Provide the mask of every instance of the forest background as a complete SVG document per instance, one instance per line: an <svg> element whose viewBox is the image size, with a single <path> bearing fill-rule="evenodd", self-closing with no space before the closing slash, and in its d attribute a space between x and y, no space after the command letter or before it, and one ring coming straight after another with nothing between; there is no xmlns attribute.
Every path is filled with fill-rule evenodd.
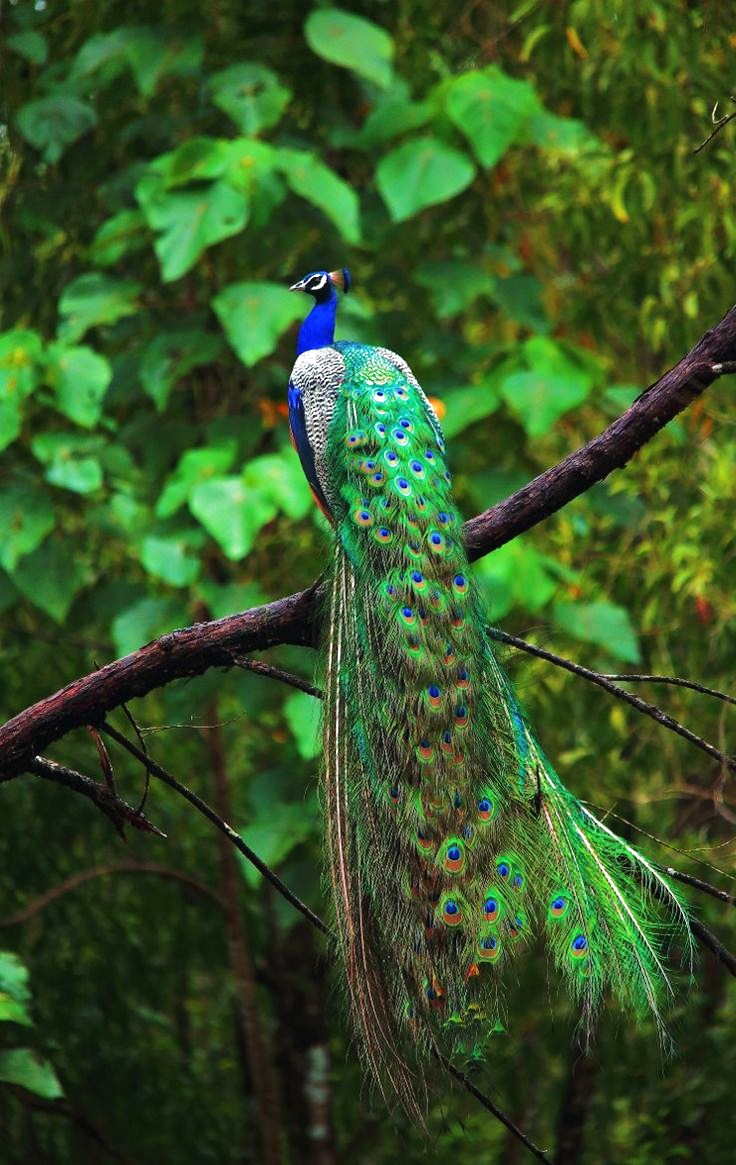
<svg viewBox="0 0 736 1165"><path fill-rule="evenodd" d="M173 628L244 609L306 586L321 572L327 537L289 444L284 404L297 320L308 305L283 289L313 267L350 266L355 287L340 309L339 336L388 345L404 355L443 413L459 504L468 517L494 503L596 433L731 307L736 240L732 126L694 154L728 104L736 37L730 3L373 1L337 9L290 0L144 3L23 1L3 5L0 164L0 617L3 719L89 670ZM167 839L129 829L123 845L104 816L65 789L28 775L0 789L0 1162L252 1163L423 1162L428 1142L417 1129L396 1127L362 1084L319 935L177 795L154 784L144 810ZM724 379L610 479L476 565L495 622L603 671L680 674L728 690L734 653L734 473L736 406ZM676 1054L663 1059L653 1027L606 1013L591 1058L582 1058L570 1012L537 950L523 965L511 1020L476 1081L539 1142L572 1161L638 1164L733 1160L734 998L726 970L705 952L670 1016ZM235 667L169 685L130 705L153 755L203 797L216 803L256 852L317 912L323 912L315 700ZM569 786L654 857L732 888L735 798L723 767L592 686L543 662L511 652L506 661L544 745ZM485 1111L440 1075L427 1118L436 1152L454 1161L521 1162L524 1149ZM680 688L646 693L728 753L728 706ZM95 740L79 731L52 749L53 758L100 777ZM114 754L118 791L134 805L143 793L140 767ZM727 943L736 941L728 906L698 899L697 912ZM268 660L309 679L314 653L282 646Z"/></svg>

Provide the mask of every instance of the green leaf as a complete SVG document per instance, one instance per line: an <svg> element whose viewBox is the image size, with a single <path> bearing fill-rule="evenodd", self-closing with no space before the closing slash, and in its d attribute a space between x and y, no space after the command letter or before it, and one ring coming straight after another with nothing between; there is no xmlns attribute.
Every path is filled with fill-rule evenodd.
<svg viewBox="0 0 736 1165"><path fill-rule="evenodd" d="M47 541L32 553L24 557L13 572L13 582L28 601L51 617L56 623L63 623L76 596L88 580L88 570L80 562L75 544L70 540L62 543L55 538Z"/></svg>
<svg viewBox="0 0 736 1165"><path fill-rule="evenodd" d="M116 78L125 66L130 68L140 94L145 97L152 96L161 78L166 75L185 75L196 71L201 63L203 52L202 41L197 37L187 37L144 26L122 26L109 33L96 34L84 44L77 55L72 70L72 78L86 77L94 73L102 72L102 81L108 83Z"/></svg>
<svg viewBox="0 0 736 1165"><path fill-rule="evenodd" d="M320 209L330 218L346 240L351 243L358 243L361 237L359 200L354 190L315 155L310 152L290 149L279 149L277 157L278 164L294 192Z"/></svg>
<svg viewBox="0 0 736 1165"><path fill-rule="evenodd" d="M232 467L236 457L238 445L236 439L232 438L201 448L189 450L183 454L175 470L168 478L156 505L156 515L163 518L171 516L190 498L197 486L215 477L220 477Z"/></svg>
<svg viewBox="0 0 736 1165"><path fill-rule="evenodd" d="M351 128L349 137L345 144L359 145L364 148L374 148L405 133L422 127L432 119L434 111L432 101L415 102L411 100L406 83L397 81L388 93L381 94L366 118L357 137Z"/></svg>
<svg viewBox="0 0 736 1165"><path fill-rule="evenodd" d="M311 839L319 813L316 795L311 792L306 799L306 803L292 804L277 802L269 804L266 810L257 813L242 831L244 837L263 861L271 867L278 866L299 845ZM260 872L239 853L241 871L247 884L256 887L262 878Z"/></svg>
<svg viewBox="0 0 736 1165"><path fill-rule="evenodd" d="M48 46L46 40L42 34L34 30L28 29L6 37L5 44L33 64L41 65L46 61L48 53Z"/></svg>
<svg viewBox="0 0 736 1165"><path fill-rule="evenodd" d="M530 367L528 371L515 372L501 380L501 393L511 409L517 414L530 437L538 437L547 432L559 417L586 399L594 386L595 378L589 366L573 357L569 352L552 340L541 337L534 337L524 344L523 354L525 361Z"/></svg>
<svg viewBox="0 0 736 1165"><path fill-rule="evenodd" d="M591 603L573 602L558 602L552 606L552 618L557 626L583 642L597 644L605 648L611 656L632 664L638 664L641 658L638 640L628 613L624 607L605 601Z"/></svg>
<svg viewBox="0 0 736 1165"><path fill-rule="evenodd" d="M94 237L90 246L89 256L93 263L102 267L113 265L124 256L143 249L147 243L147 236L144 217L140 210L123 210L106 220L99 228Z"/></svg>
<svg viewBox="0 0 736 1165"><path fill-rule="evenodd" d="M470 71L455 79L447 91L447 113L455 125L468 139L480 163L488 169L504 155L511 143L523 137L529 118L540 110L540 103L532 86L527 82L510 78L494 66L482 71Z"/></svg>
<svg viewBox="0 0 736 1165"><path fill-rule="evenodd" d="M41 338L36 332L24 329L14 329L0 335L0 399L9 402L24 398L33 392L40 380L40 366L43 346Z"/></svg>
<svg viewBox="0 0 736 1165"><path fill-rule="evenodd" d="M0 542L0 565L12 575L19 561L38 547L55 526L55 514L46 494L29 486L14 485L0 490L0 528L4 532Z"/></svg>
<svg viewBox="0 0 736 1165"><path fill-rule="evenodd" d="M540 148L549 151L573 155L594 147L600 147L600 140L579 120L558 116L545 110L531 117L528 127L528 134L531 141Z"/></svg>
<svg viewBox="0 0 736 1165"><path fill-rule="evenodd" d="M478 297L490 298L495 286L495 277L491 275L475 262L467 259L448 259L444 260L430 260L418 265L413 272L414 281L428 290L439 318L448 318L463 312Z"/></svg>
<svg viewBox="0 0 736 1165"><path fill-rule="evenodd" d="M55 392L56 406L61 413L80 426L91 428L99 421L102 411L102 402L112 377L112 370L107 359L86 346L71 347L58 343L49 346L46 378Z"/></svg>
<svg viewBox="0 0 736 1165"><path fill-rule="evenodd" d="M296 691L284 700L284 710L285 716L301 757L306 760L313 760L320 753L320 701L305 692Z"/></svg>
<svg viewBox="0 0 736 1165"><path fill-rule="evenodd" d="M0 1021L10 1021L26 1026L32 1026L33 1022L27 1007L31 997L28 985L28 971L26 967L14 952L0 950Z"/></svg>
<svg viewBox="0 0 736 1165"><path fill-rule="evenodd" d="M248 220L248 202L245 194L222 180L195 190L166 192L160 186L154 187L144 178L137 188L136 193L149 226L158 233L154 246L161 268L163 280L169 282L179 278L192 267L206 248L241 231Z"/></svg>
<svg viewBox="0 0 736 1165"><path fill-rule="evenodd" d="M257 283L244 282L228 285L212 300L212 305L222 325L228 340L244 364L251 366L273 351L281 335L294 321L303 317L304 306L299 297L279 285L265 282Z"/></svg>
<svg viewBox="0 0 736 1165"><path fill-rule="evenodd" d="M164 411L173 387L193 368L210 363L220 355L224 346L221 337L198 329L183 331L159 333L144 350L141 358L140 371L141 381L146 392L154 401L159 412Z"/></svg>
<svg viewBox="0 0 736 1165"><path fill-rule="evenodd" d="M54 1069L49 1061L40 1056L36 1052L26 1047L0 1051L0 1081L22 1087L45 1099L57 1099L65 1095Z"/></svg>
<svg viewBox="0 0 736 1165"><path fill-rule="evenodd" d="M394 221L404 221L426 207L449 200L466 188L474 178L475 168L466 155L430 135L408 140L382 158L376 170L378 188Z"/></svg>
<svg viewBox="0 0 736 1165"><path fill-rule="evenodd" d="M124 317L136 314L139 310L138 295L141 289L140 284L134 281L118 279L98 272L90 272L79 276L67 285L60 298L58 308L61 319L58 330L59 339L71 344L81 338L91 327L103 324L111 324Z"/></svg>
<svg viewBox="0 0 736 1165"><path fill-rule="evenodd" d="M189 586L198 576L200 569L200 560L191 553L191 536L173 534L164 536L150 535L144 539L141 548L141 561L148 573L169 583L174 586L182 587Z"/></svg>
<svg viewBox="0 0 736 1165"><path fill-rule="evenodd" d="M46 466L45 480L54 485L81 494L91 493L100 488L103 480L102 468L97 457L91 454L91 450L99 447L97 438L81 438L70 433L50 432L39 434L33 438L31 446L34 456Z"/></svg>
<svg viewBox="0 0 736 1165"><path fill-rule="evenodd" d="M327 8L311 12L306 21L304 30L307 42L314 53L329 62L351 70L382 88L386 88L391 84L394 49L392 38L384 29L360 16L335 8Z"/></svg>
<svg viewBox="0 0 736 1165"><path fill-rule="evenodd" d="M179 626L185 626L191 621L187 609L180 601L168 599L143 598L113 618L111 630L116 650L120 656L126 655L152 639Z"/></svg>
<svg viewBox="0 0 736 1165"><path fill-rule="evenodd" d="M518 539L499 548L490 555L477 563L475 569L477 577L487 585L489 597L489 609L492 619L496 620L502 617L515 606L534 614L541 610L553 597L558 587L557 573L555 561L536 550L534 546Z"/></svg>
<svg viewBox="0 0 736 1165"><path fill-rule="evenodd" d="M22 105L16 116L16 124L19 131L28 142L43 153L44 159L50 163L56 162L67 146L74 142L97 124L97 114L92 107L72 96L58 94Z"/></svg>
<svg viewBox="0 0 736 1165"><path fill-rule="evenodd" d="M550 322L541 300L542 286L536 278L528 274L521 272L497 280L492 296L493 300L509 318L539 333L549 332Z"/></svg>
<svg viewBox="0 0 736 1165"><path fill-rule="evenodd" d="M300 519L312 510L313 501L307 482L298 460L291 450L285 450L283 454L264 455L248 462L243 474L243 479L247 487L257 490L266 498L270 498L277 508L291 518Z"/></svg>
<svg viewBox="0 0 736 1165"><path fill-rule="evenodd" d="M274 518L277 512L277 505L258 488L249 488L241 476L220 477L205 482L194 489L189 501L189 507L195 516L218 543L227 557L236 561L245 557L253 546L257 533L266 523Z"/></svg>
<svg viewBox="0 0 736 1165"><path fill-rule="evenodd" d="M240 62L212 75L209 82L209 90L214 104L230 116L241 132L247 135L255 135L277 124L291 97L291 91L281 84L277 75L270 69L260 64L251 62Z"/></svg>
<svg viewBox="0 0 736 1165"><path fill-rule="evenodd" d="M484 382L479 384L457 389L449 390L442 398L448 411L442 422L442 427L446 437L452 438L477 421L491 415L498 409L500 402L497 389L494 384Z"/></svg>

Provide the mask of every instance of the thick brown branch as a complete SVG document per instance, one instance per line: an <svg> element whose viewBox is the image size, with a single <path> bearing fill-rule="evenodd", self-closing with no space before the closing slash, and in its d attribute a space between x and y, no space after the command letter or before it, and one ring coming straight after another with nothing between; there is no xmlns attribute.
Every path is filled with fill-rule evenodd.
<svg viewBox="0 0 736 1165"><path fill-rule="evenodd" d="M17 715L0 728L0 781L28 768L33 756L74 728L90 724L99 725L106 712L175 679L197 675L214 666L230 667L243 655L281 643L311 645L315 642L319 613L319 590L316 583L307 590L241 614L175 631L72 683ZM693 349L598 436L508 498L465 524L464 536L471 561L481 557L539 523L629 460L639 449L721 375L731 370L736 357L736 306L697 342Z"/></svg>

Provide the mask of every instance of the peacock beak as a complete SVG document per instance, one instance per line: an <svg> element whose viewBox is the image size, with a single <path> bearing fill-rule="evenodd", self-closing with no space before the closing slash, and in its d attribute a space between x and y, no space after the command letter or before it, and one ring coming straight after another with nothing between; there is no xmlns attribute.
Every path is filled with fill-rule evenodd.
<svg viewBox="0 0 736 1165"><path fill-rule="evenodd" d="M289 291L301 291L305 290L305 281L306 280L302 279L288 288Z"/></svg>

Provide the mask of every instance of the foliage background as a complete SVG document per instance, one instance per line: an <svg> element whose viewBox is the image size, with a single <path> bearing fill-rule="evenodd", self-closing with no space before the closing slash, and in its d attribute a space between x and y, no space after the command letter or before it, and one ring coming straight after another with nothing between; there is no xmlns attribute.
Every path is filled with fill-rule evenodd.
<svg viewBox="0 0 736 1165"><path fill-rule="evenodd" d="M326 538L289 447L283 400L302 301L282 289L312 267L350 265L356 286L341 310L340 334L397 348L443 406L459 500L467 515L484 508L597 432L731 305L735 238L732 137L728 129L697 157L714 101L725 101L735 42L730 5L684 3L371 1L337 11L287 0L146 3L21 1L4 5L0 226L0 617L4 716L161 632L302 588L319 573ZM3 932L0 974L0 1074L1 1161L258 1162L258 1115L237 1011L222 914L216 903L173 879L122 871L92 881ZM671 672L728 688L734 647L734 406L725 380L607 483L478 565L496 621L603 669ZM171 685L134 707L156 756L208 799L221 740L235 826L313 908L322 909L315 717L309 698L237 671ZM420 1162L428 1145L417 1130L396 1128L363 1088L315 936L244 867L239 895L258 991L258 1016L281 1087L284 1161ZM662 1061L653 1031L606 1014L585 1095L584 1162L731 1161L734 997L720 969L705 958L672 1015L677 1055ZM734 806L728 784L684 744L548 665L512 657L508 663L546 747L577 794L729 873ZM537 956L524 967L512 1029L499 1037L479 1082L544 1146L572 1119L567 1082L579 1055L571 1016ZM2 788L0 914L7 916L79 870L121 861L121 847L105 820L61 790L26 777ZM223 874L212 833L183 803L156 787L147 810L169 839L132 835L123 856L186 872L220 893ZM434 1145L455 1160L519 1161L518 1149L484 1112L440 1082L428 1117ZM670 689L665 706L727 750L730 726L722 706ZM327 1067L328 1140L318 1146L307 1135L318 1064ZM94 745L79 733L54 755L94 773ZM308 677L311 655L281 648L273 659ZM697 903L727 941L734 927L724 910ZM141 781L118 757L122 792L135 802ZM81 1117L93 1122L107 1149L82 1129ZM642 839L660 861L670 852Z"/></svg>

